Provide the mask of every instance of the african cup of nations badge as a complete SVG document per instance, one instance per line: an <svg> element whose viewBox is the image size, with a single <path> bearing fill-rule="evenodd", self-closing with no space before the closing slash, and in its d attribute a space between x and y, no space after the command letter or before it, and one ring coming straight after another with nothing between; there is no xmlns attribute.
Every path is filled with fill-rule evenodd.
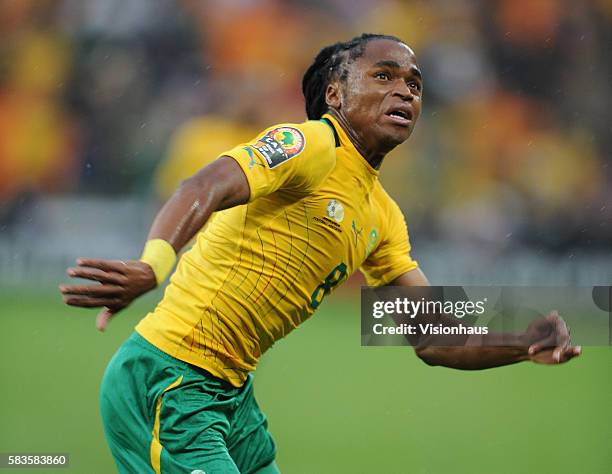
<svg viewBox="0 0 612 474"><path fill-rule="evenodd" d="M344 217L344 209L341 203L334 199L329 201L327 208L327 215L332 218L339 223L343 221Z"/></svg>
<svg viewBox="0 0 612 474"><path fill-rule="evenodd" d="M301 131L293 127L278 127L266 133L253 146L265 159L269 168L273 168L300 154L303 150L305 145L305 139Z"/></svg>

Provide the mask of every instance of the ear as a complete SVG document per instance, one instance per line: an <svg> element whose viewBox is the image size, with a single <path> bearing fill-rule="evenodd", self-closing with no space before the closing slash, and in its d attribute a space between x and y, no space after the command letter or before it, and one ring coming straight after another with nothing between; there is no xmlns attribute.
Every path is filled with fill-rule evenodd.
<svg viewBox="0 0 612 474"><path fill-rule="evenodd" d="M336 81L329 83L326 89L325 94L325 98L327 105L331 108L338 110L341 108L342 99L342 95L339 83Z"/></svg>

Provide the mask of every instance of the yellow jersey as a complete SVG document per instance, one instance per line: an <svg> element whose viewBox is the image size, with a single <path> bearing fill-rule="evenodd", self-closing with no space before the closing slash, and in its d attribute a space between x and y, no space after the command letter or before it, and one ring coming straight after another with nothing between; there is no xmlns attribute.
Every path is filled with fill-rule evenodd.
<svg viewBox="0 0 612 474"><path fill-rule="evenodd" d="M215 214L192 248L182 256L160 303L136 327L137 332L154 345L174 357L201 368L237 387L243 384L249 372L254 370L262 353L312 315L326 296L358 269L364 273L368 286L381 286L418 266L411 258L407 228L399 207L386 193L379 182L378 174L359 153L335 119L326 114L321 121L277 125L266 130L255 139L222 154L236 160L246 176L251 192L248 203Z"/></svg>

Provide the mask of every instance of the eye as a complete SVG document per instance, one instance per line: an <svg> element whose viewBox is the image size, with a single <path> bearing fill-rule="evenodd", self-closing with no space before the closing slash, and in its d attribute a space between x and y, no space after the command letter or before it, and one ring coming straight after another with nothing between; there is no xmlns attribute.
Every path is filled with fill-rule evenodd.
<svg viewBox="0 0 612 474"><path fill-rule="evenodd" d="M411 89L421 92L421 85L419 82L415 81L408 81L407 84Z"/></svg>
<svg viewBox="0 0 612 474"><path fill-rule="evenodd" d="M386 81L390 80L391 78L389 74L381 71L382 72L379 72L375 73L375 78L380 79Z"/></svg>

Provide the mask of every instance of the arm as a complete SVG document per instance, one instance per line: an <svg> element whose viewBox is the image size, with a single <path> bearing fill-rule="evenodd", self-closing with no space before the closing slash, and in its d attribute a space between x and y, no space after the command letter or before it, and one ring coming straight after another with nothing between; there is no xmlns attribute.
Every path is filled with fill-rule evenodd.
<svg viewBox="0 0 612 474"><path fill-rule="evenodd" d="M566 362L581 353L581 348L570 345L569 332L562 318L554 312L546 317L533 322L524 334L493 334L469 336L463 346L443 346L431 336L415 345L415 352L421 359L429 365L439 365L457 369L470 370L484 369L506 365L528 360L539 363L548 364L556 364ZM421 270L417 268L400 276L391 282L390 286L423 287L429 286L429 282ZM436 336L441 338L445 336Z"/></svg>
<svg viewBox="0 0 612 474"><path fill-rule="evenodd" d="M97 318L97 327L102 331L113 315L130 304L134 299L162 282L173 267L178 252L202 227L213 212L249 202L283 189L299 196L307 195L319 186L334 167L336 162L334 135L327 125L318 121L308 121L302 124L279 124L266 129L249 143L238 145L184 182L157 215L152 227L140 261L124 261L92 259L78 259L77 267L68 269L69 276L84 278L99 283L87 285L60 285L66 304L83 307L106 307ZM294 147L285 150L284 141L289 135L294 142Z"/></svg>
<svg viewBox="0 0 612 474"><path fill-rule="evenodd" d="M235 160L229 157L221 157L182 183L174 194L159 212L154 221L148 236L148 240L157 239L162 239L170 243L177 253L181 250L202 227L213 212L244 204L248 201L250 194L249 186L243 171Z"/></svg>
<svg viewBox="0 0 612 474"><path fill-rule="evenodd" d="M174 194L157 214L148 236L148 240L161 239L170 245L176 255L202 227L213 212L249 202L250 192L249 184L242 170L236 161L229 157L221 157L182 183ZM158 283L155 272L150 264L137 260L123 261L85 258L77 259L77 267L68 269L68 275L98 282L92 284L60 285L65 304L82 307L106 307L98 316L97 329L104 330L109 320L118 312L129 305L134 299L156 287Z"/></svg>

